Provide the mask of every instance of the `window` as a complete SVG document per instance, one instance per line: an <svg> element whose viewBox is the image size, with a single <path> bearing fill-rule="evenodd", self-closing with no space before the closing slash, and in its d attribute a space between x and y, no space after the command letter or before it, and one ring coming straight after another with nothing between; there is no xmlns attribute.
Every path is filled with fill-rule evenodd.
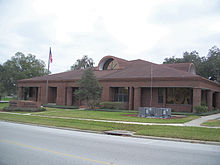
<svg viewBox="0 0 220 165"><path fill-rule="evenodd" d="M31 86L29 89L29 97L33 97L33 88Z"/></svg>
<svg viewBox="0 0 220 165"><path fill-rule="evenodd" d="M115 88L114 89L114 101L117 102L128 102L128 94L129 96L128 91L128 87L117 87Z"/></svg>
<svg viewBox="0 0 220 165"><path fill-rule="evenodd" d="M29 90L29 97L35 97L36 96L36 92L37 92L35 87L30 87Z"/></svg>
<svg viewBox="0 0 220 165"><path fill-rule="evenodd" d="M192 89L186 88L167 88L167 90L166 103L171 104L192 104Z"/></svg>
<svg viewBox="0 0 220 165"><path fill-rule="evenodd" d="M158 88L158 103L162 104L163 102L163 88Z"/></svg>
<svg viewBox="0 0 220 165"><path fill-rule="evenodd" d="M104 70L112 70L120 68L118 66L118 64L115 60L111 59L108 59L105 63L103 69Z"/></svg>

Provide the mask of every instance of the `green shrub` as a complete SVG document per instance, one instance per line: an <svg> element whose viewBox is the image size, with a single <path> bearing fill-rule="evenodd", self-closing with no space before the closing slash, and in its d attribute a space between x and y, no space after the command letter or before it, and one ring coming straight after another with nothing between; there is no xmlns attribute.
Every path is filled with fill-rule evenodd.
<svg viewBox="0 0 220 165"><path fill-rule="evenodd" d="M213 111L220 111L220 108L219 110L216 106L215 108L214 106Z"/></svg>
<svg viewBox="0 0 220 165"><path fill-rule="evenodd" d="M99 105L101 109L118 109L116 110L122 109L122 110L126 109L125 106L126 105L122 102L101 102Z"/></svg>
<svg viewBox="0 0 220 165"><path fill-rule="evenodd" d="M5 107L1 110L9 112L17 111L26 112L37 112L44 111L47 109L43 108L25 108L21 107L23 108L19 107L12 107L14 108L10 107Z"/></svg>
<svg viewBox="0 0 220 165"><path fill-rule="evenodd" d="M206 106L196 106L194 107L196 111L196 113L201 113L208 112L208 107Z"/></svg>
<svg viewBox="0 0 220 165"><path fill-rule="evenodd" d="M205 102L203 100L201 103L201 106L207 106Z"/></svg>

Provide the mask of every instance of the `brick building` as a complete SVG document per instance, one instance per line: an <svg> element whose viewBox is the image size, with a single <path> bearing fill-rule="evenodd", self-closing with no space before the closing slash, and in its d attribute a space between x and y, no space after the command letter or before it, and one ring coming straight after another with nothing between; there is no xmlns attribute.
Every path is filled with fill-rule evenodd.
<svg viewBox="0 0 220 165"><path fill-rule="evenodd" d="M112 56L105 56L100 61L98 65L94 70L94 74L102 86L103 90L101 101L105 101L124 102L128 110L137 109L141 106L164 107L168 107L174 109L175 111L190 112L194 111L193 106L200 105L202 101L207 105L210 110L214 107L220 109L220 84L204 78L196 74L195 66L191 63L169 64L156 64L142 60L135 60L129 61ZM27 99L41 102L42 104L51 103L59 105L79 105L80 103L74 95L74 92L77 88L77 82L81 77L83 73L83 70L74 70L51 75L22 80L18 81L18 95L19 99ZM48 78L48 102L46 99L46 81Z"/></svg>

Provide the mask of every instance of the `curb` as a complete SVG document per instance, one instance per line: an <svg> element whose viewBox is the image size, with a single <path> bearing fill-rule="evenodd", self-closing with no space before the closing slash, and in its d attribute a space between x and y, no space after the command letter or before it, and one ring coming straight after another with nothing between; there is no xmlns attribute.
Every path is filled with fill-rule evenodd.
<svg viewBox="0 0 220 165"><path fill-rule="evenodd" d="M161 137L147 136L137 135L133 135L133 137L138 138L150 139L157 140L173 141L178 142L183 142L190 143L201 144L216 145L220 145L220 142L210 141L203 141L197 140L183 139L171 138Z"/></svg>
<svg viewBox="0 0 220 165"><path fill-rule="evenodd" d="M168 141L183 142L190 143L201 144L216 145L220 145L220 142L210 141L203 141L197 140L183 139L173 138L159 137L151 136L135 135L127 136L127 137L136 138L148 139L157 140L163 140ZM92 133L115 136L124 136L122 135L106 134L105 131L101 132L100 131L84 130L72 128L64 127L50 126L46 125L42 125L29 123L17 122L4 120L0 120L1 121L10 123L14 123L28 125L42 127L58 129L71 131L75 131L88 133Z"/></svg>

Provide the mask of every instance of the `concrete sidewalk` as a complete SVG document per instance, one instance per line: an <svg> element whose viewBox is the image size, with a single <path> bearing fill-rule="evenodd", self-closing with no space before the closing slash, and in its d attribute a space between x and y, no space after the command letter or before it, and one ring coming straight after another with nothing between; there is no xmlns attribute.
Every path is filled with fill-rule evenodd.
<svg viewBox="0 0 220 165"><path fill-rule="evenodd" d="M220 119L220 113L216 114L207 116L202 116L202 117L188 122L184 123L185 126L189 126L202 127L208 127L206 126L201 126L201 124L209 120ZM220 127L214 127L216 128L220 128ZM213 128L212 126L211 128Z"/></svg>

